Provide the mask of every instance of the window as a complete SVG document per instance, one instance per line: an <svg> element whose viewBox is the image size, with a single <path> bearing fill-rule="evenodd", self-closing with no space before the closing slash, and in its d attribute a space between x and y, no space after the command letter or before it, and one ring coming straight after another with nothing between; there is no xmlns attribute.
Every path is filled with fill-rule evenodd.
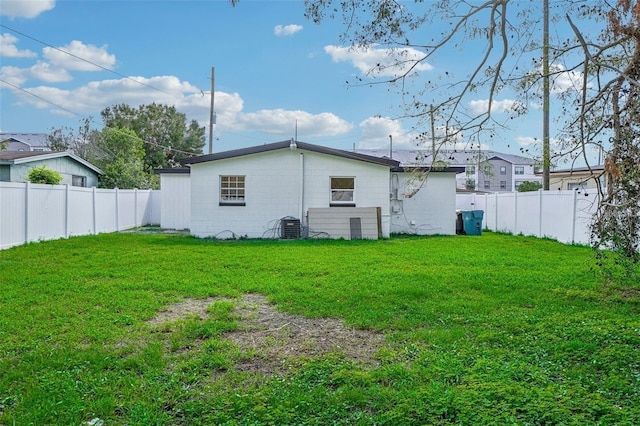
<svg viewBox="0 0 640 426"><path fill-rule="evenodd" d="M490 181L484 181L484 189L490 189Z"/></svg>
<svg viewBox="0 0 640 426"><path fill-rule="evenodd" d="M516 190L525 182L521 181L516 181L515 184L515 188Z"/></svg>
<svg viewBox="0 0 640 426"><path fill-rule="evenodd" d="M82 187L86 187L86 178L87 177L83 176L72 175L72 186Z"/></svg>
<svg viewBox="0 0 640 426"><path fill-rule="evenodd" d="M245 176L220 176L220 205L232 205L245 206Z"/></svg>
<svg viewBox="0 0 640 426"><path fill-rule="evenodd" d="M506 189L506 181L500 181L500 189Z"/></svg>
<svg viewBox="0 0 640 426"><path fill-rule="evenodd" d="M500 166L500 174L502 175L506 175L506 166Z"/></svg>
<svg viewBox="0 0 640 426"><path fill-rule="evenodd" d="M475 174L475 166L473 165L468 165L465 167L465 171L467 175Z"/></svg>
<svg viewBox="0 0 640 426"><path fill-rule="evenodd" d="M331 195L330 206L355 206L354 200L355 184L355 177L331 177Z"/></svg>
<svg viewBox="0 0 640 426"><path fill-rule="evenodd" d="M524 166L515 166L514 170L514 174L517 175L524 175Z"/></svg>
<svg viewBox="0 0 640 426"><path fill-rule="evenodd" d="M587 187L587 186L586 182L581 182L577 183L575 182L571 182L567 184L568 191L569 190L586 189Z"/></svg>

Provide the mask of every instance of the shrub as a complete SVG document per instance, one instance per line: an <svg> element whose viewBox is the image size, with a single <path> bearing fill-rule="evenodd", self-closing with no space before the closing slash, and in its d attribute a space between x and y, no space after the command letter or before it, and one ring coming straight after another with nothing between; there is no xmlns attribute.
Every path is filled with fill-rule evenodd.
<svg viewBox="0 0 640 426"><path fill-rule="evenodd" d="M517 191L520 192L528 192L537 191L542 188L542 184L539 182L529 181L525 181L518 186Z"/></svg>
<svg viewBox="0 0 640 426"><path fill-rule="evenodd" d="M54 170L50 169L45 165L41 165L43 166L33 168L29 171L27 176L27 180L32 183L45 184L58 185L62 180L62 175Z"/></svg>

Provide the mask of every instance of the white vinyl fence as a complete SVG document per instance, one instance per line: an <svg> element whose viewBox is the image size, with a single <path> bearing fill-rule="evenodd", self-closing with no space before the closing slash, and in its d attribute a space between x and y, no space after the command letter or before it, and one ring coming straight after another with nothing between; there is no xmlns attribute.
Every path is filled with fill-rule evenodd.
<svg viewBox="0 0 640 426"><path fill-rule="evenodd" d="M598 203L598 196L595 190L541 191L517 193L519 192L481 194L457 194L456 208L460 210L484 210L483 223L483 229L488 229L494 231L551 238L564 243L589 244L590 224Z"/></svg>
<svg viewBox="0 0 640 426"><path fill-rule="evenodd" d="M0 182L0 250L23 244L27 242L65 238L72 236L114 232L151 224L160 224L160 191L144 190L127 190L86 188L63 185L46 185L23 183Z"/></svg>

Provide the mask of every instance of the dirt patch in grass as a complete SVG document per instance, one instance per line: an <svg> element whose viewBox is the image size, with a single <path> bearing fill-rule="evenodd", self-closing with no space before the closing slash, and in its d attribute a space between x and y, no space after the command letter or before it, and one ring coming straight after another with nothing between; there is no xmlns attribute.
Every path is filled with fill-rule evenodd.
<svg viewBox="0 0 640 426"><path fill-rule="evenodd" d="M235 311L238 323L238 329L223 336L234 343L245 353L256 354L241 361L234 367L239 371L258 372L269 375L279 372L290 360L302 357L313 357L336 353L340 354L349 359L364 365L372 365L376 364L375 355L384 342L384 336L379 333L351 328L338 319L330 318L307 318L278 311L270 304L265 296L257 294L247 294L237 301ZM172 305L149 322L153 325L158 325L196 314L199 318L206 318L208 306L218 300L231 300L209 298L207 299L189 299Z"/></svg>
<svg viewBox="0 0 640 426"><path fill-rule="evenodd" d="M157 316L148 321L148 324L154 326L163 324L185 318L190 315L194 315L202 319L207 317L207 308L218 299L214 298L208 298L206 299L186 299L183 301L169 305L164 311L159 312Z"/></svg>

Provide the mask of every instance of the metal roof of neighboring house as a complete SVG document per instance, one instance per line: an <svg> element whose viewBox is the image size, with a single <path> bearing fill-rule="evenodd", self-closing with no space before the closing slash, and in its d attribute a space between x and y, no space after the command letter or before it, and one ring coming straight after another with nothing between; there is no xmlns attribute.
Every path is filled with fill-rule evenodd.
<svg viewBox="0 0 640 426"><path fill-rule="evenodd" d="M551 175L552 174L556 173L557 174L571 173L594 172L600 172L604 170L604 165L594 165L596 166L584 167L579 167L564 169L558 169L550 170Z"/></svg>
<svg viewBox="0 0 640 426"><path fill-rule="evenodd" d="M462 151L447 151L443 150L438 152L437 159L453 166L462 166L477 163L478 155L479 154L488 159L499 158L513 164L532 165L535 163L533 159L516 155L487 150L478 151L474 150ZM391 152L392 159L398 161L404 166L429 165L432 161L430 152L426 150L408 149L398 149ZM389 158L390 154L389 149L356 149L356 152L364 154L382 157Z"/></svg>
<svg viewBox="0 0 640 426"><path fill-rule="evenodd" d="M86 167L101 175L103 174L102 170L83 159L71 153L62 151L40 151L36 152L32 151L0 151L0 164L21 164L31 162L58 158L63 157L68 157L82 164Z"/></svg>
<svg viewBox="0 0 640 426"><path fill-rule="evenodd" d="M316 145L298 141L288 140L279 142L222 152L187 158L180 162L185 165L220 160L283 149L290 149L294 143L295 145L294 149L298 149L320 153L354 160L367 162L387 166L391 168L401 166L398 161L391 159L364 154L356 152L343 150Z"/></svg>
<svg viewBox="0 0 640 426"><path fill-rule="evenodd" d="M44 133L18 133L0 132L0 141L9 140L13 140L24 143L32 147L48 147L48 134Z"/></svg>

